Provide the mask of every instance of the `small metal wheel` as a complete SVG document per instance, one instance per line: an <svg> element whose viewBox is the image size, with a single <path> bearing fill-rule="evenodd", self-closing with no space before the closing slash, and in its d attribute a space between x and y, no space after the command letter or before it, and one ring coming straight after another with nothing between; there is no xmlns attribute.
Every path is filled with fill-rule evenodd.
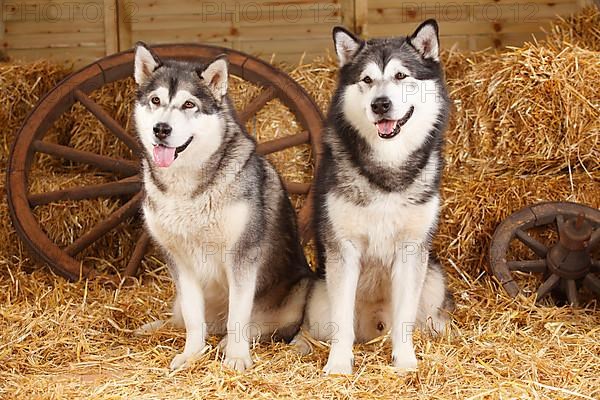
<svg viewBox="0 0 600 400"><path fill-rule="evenodd" d="M592 292L600 296L600 218L600 211L581 204L564 202L548 202L525 208L511 215L499 225L494 234L491 245L490 253L491 269L510 296L515 297L522 291L511 273L517 271L543 274L543 282L538 288L536 301L539 301L554 290L558 290L564 293L569 303L573 305L579 305L579 289L582 285ZM534 259L509 259L515 247L514 241L518 241L535 255Z"/></svg>
<svg viewBox="0 0 600 400"><path fill-rule="evenodd" d="M36 257L47 263L58 273L71 280L92 277L99 274L94 267L81 259L81 253L120 225L132 223L137 219L142 198L138 156L141 150L137 139L99 104L90 97L90 93L114 82L128 78L133 75L133 54L131 50L101 59L67 77L42 99L28 117L18 133L10 153L7 177L8 202L12 221L19 236ZM202 45L166 45L153 48L160 57L192 60L206 62L223 53L227 54L232 74L261 87L262 91L251 100L237 115L243 125L271 100L277 98L290 110L304 130L300 133L260 143L257 150L263 155L310 142L313 162L317 164L320 151L320 132L323 121L321 112L309 95L289 75L254 57L231 49ZM49 128L76 103L80 103L109 131L129 148L128 155L120 158L94 153L47 140ZM98 198L114 199L118 201L111 214L78 237L69 238L70 242L59 244L50 238L44 227L46 222L35 212L36 207L58 202L72 202ZM96 175L111 178L100 183L83 185L45 192L31 193L28 179L36 179L31 170L33 163L40 154L66 163L90 166ZM130 257L122 266L122 275L131 276L136 274L150 242L149 236L138 228L132 252L122 257ZM312 196L308 195L299 213L299 226L303 240L308 240ZM309 194L310 183L284 182L291 194ZM77 215L70 219L63 222L77 224ZM76 206L68 212L78 213Z"/></svg>

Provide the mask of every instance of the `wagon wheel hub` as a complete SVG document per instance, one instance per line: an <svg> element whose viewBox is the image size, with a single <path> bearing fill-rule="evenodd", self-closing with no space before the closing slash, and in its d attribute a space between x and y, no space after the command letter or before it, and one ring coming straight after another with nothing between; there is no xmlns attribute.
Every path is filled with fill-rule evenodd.
<svg viewBox="0 0 600 400"><path fill-rule="evenodd" d="M588 242L591 237L593 230L592 225L586 220L584 215L581 213L576 217L571 218L558 225L559 232L559 241L548 251L547 262L550 271L562 278L569 280L578 280L585 277L590 271L591 262L591 258L587 248ZM560 215L559 218L564 219Z"/></svg>

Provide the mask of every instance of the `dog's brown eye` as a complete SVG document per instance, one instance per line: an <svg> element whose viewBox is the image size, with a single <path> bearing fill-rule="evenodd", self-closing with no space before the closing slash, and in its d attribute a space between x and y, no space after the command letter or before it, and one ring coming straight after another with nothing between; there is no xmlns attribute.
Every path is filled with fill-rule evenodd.
<svg viewBox="0 0 600 400"><path fill-rule="evenodd" d="M363 82L367 84L371 84L373 82L371 78L369 76L365 76L362 80Z"/></svg>
<svg viewBox="0 0 600 400"><path fill-rule="evenodd" d="M407 75L401 72L398 72L397 74L396 72L395 79L400 80L401 80L407 77Z"/></svg>
<svg viewBox="0 0 600 400"><path fill-rule="evenodd" d="M377 325L377 330L379 331L383 331L385 327L383 323L381 322L380 321Z"/></svg>
<svg viewBox="0 0 600 400"><path fill-rule="evenodd" d="M186 101L183 105L182 108L185 109L189 109L195 107L195 104L194 103L190 101Z"/></svg>
<svg viewBox="0 0 600 400"><path fill-rule="evenodd" d="M156 96L155 96L151 98L151 103L155 105L160 105L160 99Z"/></svg>

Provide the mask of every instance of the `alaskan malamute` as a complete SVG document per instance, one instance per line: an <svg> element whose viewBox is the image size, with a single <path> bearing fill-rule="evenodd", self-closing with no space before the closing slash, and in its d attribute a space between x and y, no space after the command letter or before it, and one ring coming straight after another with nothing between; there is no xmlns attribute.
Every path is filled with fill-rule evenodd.
<svg viewBox="0 0 600 400"><path fill-rule="evenodd" d="M170 362L174 370L204 351L206 334L224 334L225 365L241 372L252 365L249 342L259 337L269 340L273 337L291 339L301 325L311 273L298 237L294 211L278 175L272 166L256 153L256 143L237 121L227 93L228 64L225 58L217 58L206 66L181 61L161 60L144 44L138 43L135 49L135 80L138 85L137 99L134 112L137 131L144 150L143 165L143 179L146 196L143 206L146 225L153 238L166 252L177 292L172 321L184 325L186 330L185 349ZM147 328L157 327L152 322Z"/></svg>
<svg viewBox="0 0 600 400"><path fill-rule="evenodd" d="M328 374L348 374L352 372L353 359L352 346L355 341L367 341L383 334L391 328L393 366L402 371L418 367L411 335L416 324L430 327L434 331L443 331L448 323L447 312L452 305L441 266L430 256L430 245L438 220L440 178L443 165L442 152L443 134L448 118L449 102L439 58L438 26L434 20L427 20L409 37L361 40L343 28L334 28L333 37L340 66L338 87L332 100L324 133L324 155L317 172L315 187L315 231L321 281L317 281L310 293L305 318L305 328L318 339L333 341L324 371ZM309 351L307 343L299 334L295 341L300 350Z"/></svg>

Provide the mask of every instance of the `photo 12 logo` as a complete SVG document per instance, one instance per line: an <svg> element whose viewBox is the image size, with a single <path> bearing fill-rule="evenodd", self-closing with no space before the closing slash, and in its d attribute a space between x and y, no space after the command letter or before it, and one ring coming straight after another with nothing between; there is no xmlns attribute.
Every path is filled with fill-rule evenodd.
<svg viewBox="0 0 600 400"><path fill-rule="evenodd" d="M4 1L2 5L0 12L3 21L24 22L49 22L59 23L72 22L78 20L90 22L95 22L104 21L107 12L113 12L117 13L116 4L111 2L107 7L101 2L91 2L87 1L79 2L70 1L56 2L41 1L37 2L13 1ZM119 18L128 23L137 22L135 18L139 10L139 5L135 2L131 1L123 2L118 14Z"/></svg>
<svg viewBox="0 0 600 400"><path fill-rule="evenodd" d="M317 3L297 3L275 2L214 2L208 1L200 3L199 10L191 10L200 12L201 18L201 22L216 21L224 23L230 22L237 23L274 23L278 22L289 23L311 22L314 23L340 23L339 5L331 3L327 4Z"/></svg>
<svg viewBox="0 0 600 400"><path fill-rule="evenodd" d="M494 22L498 21L515 22L535 22L538 18L539 4L532 2L495 2L473 1L468 0L464 2L406 2L399 3L400 13L403 22L412 22L429 18L434 18L441 22L451 23L464 22ZM383 9L379 11L384 14L386 10Z"/></svg>

